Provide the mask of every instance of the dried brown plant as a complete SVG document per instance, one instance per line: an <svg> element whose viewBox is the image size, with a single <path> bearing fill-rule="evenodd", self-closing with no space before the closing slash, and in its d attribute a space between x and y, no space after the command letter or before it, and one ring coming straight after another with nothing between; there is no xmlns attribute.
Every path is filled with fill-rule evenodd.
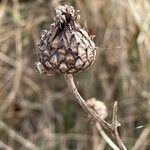
<svg viewBox="0 0 150 150"><path fill-rule="evenodd" d="M45 75L56 74L65 74L65 78L67 82L69 87L80 105L96 123L96 126L100 132L102 136L111 147L115 150L126 150L126 148L122 142L120 138L118 133L117 128L120 124L117 120L117 103L114 104L114 108L113 115L112 124L110 124L101 117L98 112L88 106L84 99L82 98L77 89L73 78L73 74L85 69L93 62L96 56L96 48L94 43L91 38L88 34L86 30L82 29L80 25L80 17L77 13L72 6L64 5L66 6L59 6L55 9L56 11L55 23L50 26L52 26L51 30L46 32L42 37L40 43L38 44L39 48L38 56L40 60L36 64L37 71L41 74L47 74Z"/></svg>
<svg viewBox="0 0 150 150"><path fill-rule="evenodd" d="M37 42L43 29L50 29L49 24L53 23L54 9L59 5L72 5L76 10L80 10L81 16L86 19L88 24L82 23L88 31L90 35L96 35L94 40L97 47L98 46L96 60L92 67L75 75L76 81L75 83L79 92L86 100L90 97L94 97L99 100L104 102L107 107L107 116L106 121L111 123L112 119L112 109L116 100L118 103L118 120L123 125L118 128L119 134L128 149L139 150L146 150L150 149L149 140L149 133L150 79L150 51L149 49L150 45L149 38L150 32L149 28L150 12L150 7L149 0L130 0L126 1L112 0L81 0L53 0L49 1L45 0L0 0L0 149L32 149L37 148L45 150L50 149L59 149L63 150L70 149L85 150L109 149L109 145L105 141L99 134L95 127L96 122L85 114L77 103L73 100L75 99L64 84L64 80L61 76L49 77L41 76L36 73L34 69L35 59L35 55L37 48Z"/></svg>

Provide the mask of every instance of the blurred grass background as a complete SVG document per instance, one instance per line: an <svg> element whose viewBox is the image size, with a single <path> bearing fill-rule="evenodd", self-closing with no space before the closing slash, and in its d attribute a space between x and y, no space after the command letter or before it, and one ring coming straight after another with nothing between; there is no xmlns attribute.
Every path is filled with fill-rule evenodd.
<svg viewBox="0 0 150 150"><path fill-rule="evenodd" d="M44 29L49 29L55 14L54 8L60 4L66 4L71 5L80 10L82 18L87 20L89 32L96 35L95 42L98 47L97 54L97 58L94 64L87 70L75 75L79 91L86 99L94 97L104 102L108 109L108 114L107 121L111 122L113 104L117 99L119 106L119 120L122 125L119 129L120 134L124 142L128 149L139 150L146 150L150 149L148 135L150 131L149 127L150 111L149 113L150 103L150 0L127 0L125 1L115 0L25 0L0 0L0 149L17 150L31 149L50 150L109 150L110 148L99 135L91 121L87 119L87 114L85 114L77 103L76 103L65 82L63 76L57 76L47 77L39 75L35 71L34 64L36 60L37 43ZM142 140L142 147L135 145Z"/></svg>

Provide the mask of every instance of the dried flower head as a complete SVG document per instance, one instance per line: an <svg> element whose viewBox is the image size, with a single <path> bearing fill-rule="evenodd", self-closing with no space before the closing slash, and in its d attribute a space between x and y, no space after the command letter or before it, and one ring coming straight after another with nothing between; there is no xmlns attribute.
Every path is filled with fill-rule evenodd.
<svg viewBox="0 0 150 150"><path fill-rule="evenodd" d="M106 106L105 106L104 102L97 100L94 98L87 100L87 105L92 109L103 119L105 119L107 116L108 115Z"/></svg>
<svg viewBox="0 0 150 150"><path fill-rule="evenodd" d="M39 50L38 51L38 56L39 60L36 64L36 68L39 73L42 74L62 74L60 73L72 74L85 69L85 68L89 67L91 63L95 60L96 54L96 48L92 38L92 36L89 36L87 31L80 26L80 16L76 10L71 6L66 5L64 6L58 6L56 9L55 23L51 24L51 29L43 34L41 39L38 45Z"/></svg>

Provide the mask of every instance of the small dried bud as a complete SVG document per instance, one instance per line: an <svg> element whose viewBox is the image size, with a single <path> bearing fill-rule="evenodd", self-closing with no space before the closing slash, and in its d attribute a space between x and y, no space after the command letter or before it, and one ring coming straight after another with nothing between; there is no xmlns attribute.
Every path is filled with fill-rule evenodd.
<svg viewBox="0 0 150 150"><path fill-rule="evenodd" d="M87 105L92 109L103 119L105 119L107 116L108 115L106 106L105 106L104 102L96 100L97 99L93 98L88 100L87 101Z"/></svg>
<svg viewBox="0 0 150 150"><path fill-rule="evenodd" d="M55 21L52 25L51 23L51 27L50 31L44 31L44 32L40 41L38 44L38 49L39 47L38 54L39 60L36 64L36 68L39 73L44 74L58 74L65 73L72 74L80 71L88 67L92 64L95 59L96 55L96 49L92 36L88 35L88 33L86 30L82 29L79 23L80 21L80 17L77 10L76 12L73 7L65 5L66 6L58 6L56 9L56 14Z"/></svg>

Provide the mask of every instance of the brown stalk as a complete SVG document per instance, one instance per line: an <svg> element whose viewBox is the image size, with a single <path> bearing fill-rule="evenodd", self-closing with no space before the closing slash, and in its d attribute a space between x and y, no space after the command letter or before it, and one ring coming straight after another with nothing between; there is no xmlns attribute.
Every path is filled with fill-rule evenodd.
<svg viewBox="0 0 150 150"><path fill-rule="evenodd" d="M112 124L110 124L101 118L100 117L94 110L88 107L85 101L79 93L75 84L74 81L72 74L65 74L65 78L69 87L71 90L77 101L81 106L92 118L95 122L95 124L100 133L107 143L115 150L125 150L127 149L124 145L119 136L117 129L118 126L120 125L117 120L117 102L115 102L114 106L113 115Z"/></svg>

